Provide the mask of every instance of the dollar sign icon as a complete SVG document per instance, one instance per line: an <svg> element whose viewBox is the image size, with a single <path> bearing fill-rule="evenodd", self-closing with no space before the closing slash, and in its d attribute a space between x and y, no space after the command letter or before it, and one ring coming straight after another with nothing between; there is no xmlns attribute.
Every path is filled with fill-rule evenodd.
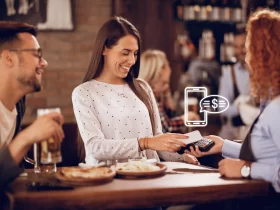
<svg viewBox="0 0 280 210"><path fill-rule="evenodd" d="M212 107L214 110L215 112L216 110L216 109L218 106L218 101L215 97L212 101Z"/></svg>

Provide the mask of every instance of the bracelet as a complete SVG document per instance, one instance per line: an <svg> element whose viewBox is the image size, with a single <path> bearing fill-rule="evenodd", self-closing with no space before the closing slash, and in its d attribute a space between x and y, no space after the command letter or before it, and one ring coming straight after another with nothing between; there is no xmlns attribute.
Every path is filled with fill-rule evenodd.
<svg viewBox="0 0 280 210"><path fill-rule="evenodd" d="M146 149L146 137L144 137L144 149Z"/></svg>
<svg viewBox="0 0 280 210"><path fill-rule="evenodd" d="M141 151L145 150L145 138L143 142L141 141L139 141L141 139L138 138L138 142L139 146ZM142 142L142 144L140 143Z"/></svg>
<svg viewBox="0 0 280 210"><path fill-rule="evenodd" d="M141 144L140 146L139 136L137 139L139 150L142 151Z"/></svg>
<svg viewBox="0 0 280 210"><path fill-rule="evenodd" d="M148 142L147 141L148 137L145 137L144 140L144 149L148 149L148 143L147 145Z"/></svg>

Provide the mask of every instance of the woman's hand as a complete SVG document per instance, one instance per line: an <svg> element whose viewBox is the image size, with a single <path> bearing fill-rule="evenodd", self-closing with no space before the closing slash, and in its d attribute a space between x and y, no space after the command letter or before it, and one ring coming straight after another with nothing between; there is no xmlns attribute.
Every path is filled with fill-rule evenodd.
<svg viewBox="0 0 280 210"><path fill-rule="evenodd" d="M195 146L195 150L193 147L190 147L190 152L189 150L185 150L186 155L187 154L190 154L196 157L200 157L208 155L213 154L221 153L222 152L222 148L224 141L221 137L212 135L204 137L213 140L215 144L214 145L209 151L205 152L203 152L199 150L198 146Z"/></svg>
<svg viewBox="0 0 280 210"><path fill-rule="evenodd" d="M244 165L246 162L246 161L238 159L234 159L226 158L222 160L221 160L218 165L219 165L219 168L218 168L221 175L222 176L229 178L240 178L242 177L241 173L241 169Z"/></svg>
<svg viewBox="0 0 280 210"><path fill-rule="evenodd" d="M163 151L174 152L178 151L181 147L186 147L186 144L181 141L188 138L188 136L182 134L172 133L166 133L164 134L163 134L152 137L141 138L139 141L140 141L140 145L144 145L144 149L150 149L158 151Z"/></svg>
<svg viewBox="0 0 280 210"><path fill-rule="evenodd" d="M188 154L183 154L184 156L184 161L190 164L199 165L200 165L200 163L195 156Z"/></svg>

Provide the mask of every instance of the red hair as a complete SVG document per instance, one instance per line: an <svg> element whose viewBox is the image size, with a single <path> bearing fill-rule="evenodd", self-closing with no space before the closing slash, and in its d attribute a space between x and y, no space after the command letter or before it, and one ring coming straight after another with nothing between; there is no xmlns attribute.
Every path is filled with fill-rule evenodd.
<svg viewBox="0 0 280 210"><path fill-rule="evenodd" d="M274 98L280 94L280 13L278 12L267 9L263 9L255 12L250 16L247 27L247 38L246 43L247 51L246 60L250 68L250 72L251 86L252 94L258 98L268 99L269 97Z"/></svg>

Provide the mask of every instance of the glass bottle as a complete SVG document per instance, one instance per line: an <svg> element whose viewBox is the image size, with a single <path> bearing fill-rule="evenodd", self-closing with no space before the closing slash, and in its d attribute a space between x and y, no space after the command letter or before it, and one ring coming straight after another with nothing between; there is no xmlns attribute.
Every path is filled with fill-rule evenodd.
<svg viewBox="0 0 280 210"><path fill-rule="evenodd" d="M187 21L189 20L193 20L195 19L195 15L194 6L196 5L194 5L192 0L186 0L188 1L184 1L184 5L183 9L184 7L183 11L184 9L183 14L183 19Z"/></svg>
<svg viewBox="0 0 280 210"><path fill-rule="evenodd" d="M230 21L230 15L231 11L230 13L231 10L230 5L228 0L222 0L222 15L223 13L222 20L225 21Z"/></svg>
<svg viewBox="0 0 280 210"><path fill-rule="evenodd" d="M199 3L200 8L199 15L199 20L203 21L207 20L208 16L207 18L207 2L204 0L200 0L198 1Z"/></svg>
<svg viewBox="0 0 280 210"><path fill-rule="evenodd" d="M242 7L240 3L240 0L233 0L232 3L231 11L231 15L230 20L233 22L237 22L241 21L242 15Z"/></svg>
<svg viewBox="0 0 280 210"><path fill-rule="evenodd" d="M214 59L215 57L215 48L216 42L213 36L213 32L210 30L204 30L202 34L202 38L199 41L199 57L203 59L210 60Z"/></svg>
<svg viewBox="0 0 280 210"><path fill-rule="evenodd" d="M199 2L194 0L191 2L193 2L194 8L194 20L200 20L200 12L201 8Z"/></svg>
<svg viewBox="0 0 280 210"><path fill-rule="evenodd" d="M213 21L219 21L220 19L220 9L221 9L219 4L219 0L210 0L210 4L212 8L212 11L210 16L210 20Z"/></svg>
<svg viewBox="0 0 280 210"><path fill-rule="evenodd" d="M183 5L181 1L179 0L175 2L174 5L174 9L176 14L175 15L176 18L180 20L184 19L183 18Z"/></svg>

